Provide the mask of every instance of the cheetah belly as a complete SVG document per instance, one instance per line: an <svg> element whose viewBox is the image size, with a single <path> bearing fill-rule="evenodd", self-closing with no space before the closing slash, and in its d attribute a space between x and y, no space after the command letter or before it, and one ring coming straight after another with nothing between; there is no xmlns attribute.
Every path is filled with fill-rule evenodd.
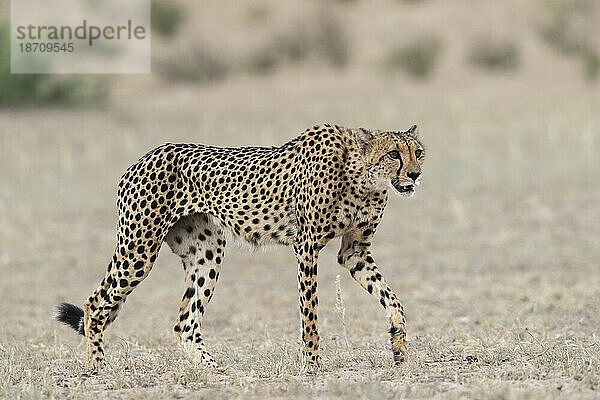
<svg viewBox="0 0 600 400"><path fill-rule="evenodd" d="M290 245L294 242L297 232L297 223L295 213L295 208L292 201L288 201L286 206L264 206L259 210L248 210L247 213L250 217L243 216L239 218L231 217L225 217L214 212L208 211L215 217L225 230L231 232L233 239L241 239L255 247L270 245Z"/></svg>

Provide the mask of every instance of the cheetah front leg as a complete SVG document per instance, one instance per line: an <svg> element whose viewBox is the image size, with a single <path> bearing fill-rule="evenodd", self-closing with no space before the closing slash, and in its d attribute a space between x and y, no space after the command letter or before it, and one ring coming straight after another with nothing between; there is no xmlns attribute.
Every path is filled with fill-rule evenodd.
<svg viewBox="0 0 600 400"><path fill-rule="evenodd" d="M319 354L319 337L317 325L317 310L318 306L317 287L317 253L312 242L308 240L300 240L294 247L295 252L298 262L298 277L299 303L301 316L302 354L303 364L310 368L321 367L321 360Z"/></svg>
<svg viewBox="0 0 600 400"><path fill-rule="evenodd" d="M379 301L386 311L391 325L390 330L394 362L398 364L405 361L407 353L406 330L405 324L406 322L404 308L394 292L390 288L377 268L370 252L370 241L375 230L373 226L362 230L344 235L338 257L338 263L349 270L352 277L366 290Z"/></svg>

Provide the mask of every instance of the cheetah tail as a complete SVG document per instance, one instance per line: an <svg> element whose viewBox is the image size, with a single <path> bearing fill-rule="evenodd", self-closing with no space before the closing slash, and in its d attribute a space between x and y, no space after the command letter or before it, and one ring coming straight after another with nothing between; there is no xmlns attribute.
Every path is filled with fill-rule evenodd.
<svg viewBox="0 0 600 400"><path fill-rule="evenodd" d="M52 318L69 326L79 333L79 334L84 335L84 313L83 309L72 304L66 303L63 302L54 308Z"/></svg>

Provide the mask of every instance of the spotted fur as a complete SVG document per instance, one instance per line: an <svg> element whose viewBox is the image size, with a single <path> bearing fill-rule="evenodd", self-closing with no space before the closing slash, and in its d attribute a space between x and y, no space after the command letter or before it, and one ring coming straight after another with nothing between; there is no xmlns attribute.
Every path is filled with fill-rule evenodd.
<svg viewBox="0 0 600 400"><path fill-rule="evenodd" d="M200 331L204 312L213 295L225 254L227 232L256 246L274 243L292 246L298 261L298 280L302 335L302 355L307 365L321 365L317 324L317 262L319 251L334 237L342 237L337 261L386 309L390 322L390 333L394 360L401 363L406 356L405 310L378 270L370 250L372 240L385 208L389 189L403 196L412 195L419 182L424 153L415 126L404 132L385 132L346 128L326 124L309 129L293 140L279 147L255 147L225 148L195 144L165 144L151 151L126 170L118 185L118 216L116 249L98 289L85 301L83 309L64 303L57 308L55 317L86 336L88 365L97 370L104 365L103 332L114 321L127 296L148 276L164 241L181 258L186 276L186 287L173 331L187 356L195 362L212 366L217 365L206 348Z"/></svg>

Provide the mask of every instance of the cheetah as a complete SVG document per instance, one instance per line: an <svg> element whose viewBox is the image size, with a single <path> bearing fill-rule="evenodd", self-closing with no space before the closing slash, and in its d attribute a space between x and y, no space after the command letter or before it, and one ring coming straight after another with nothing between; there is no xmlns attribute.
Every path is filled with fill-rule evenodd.
<svg viewBox="0 0 600 400"><path fill-rule="evenodd" d="M103 332L115 319L127 297L149 275L164 240L181 259L185 273L186 287L173 331L185 354L192 362L213 367L218 365L206 348L201 332L203 315L214 293L229 236L242 239L257 247L273 243L291 246L297 259L303 364L318 369L321 365L317 324L317 261L320 250L333 238L342 237L337 262L385 308L390 324L391 345L394 363L398 364L406 360L407 350L404 308L377 268L370 249L376 229L383 215L390 191L401 196L412 196L420 181L425 152L419 140L416 124L406 131L378 131L325 124L312 127L282 146L225 148L198 144L164 144L150 151L127 169L118 184L118 213L116 249L98 289L84 302L83 309L65 302L56 307L54 317L86 337L88 367L97 372L104 367Z"/></svg>

